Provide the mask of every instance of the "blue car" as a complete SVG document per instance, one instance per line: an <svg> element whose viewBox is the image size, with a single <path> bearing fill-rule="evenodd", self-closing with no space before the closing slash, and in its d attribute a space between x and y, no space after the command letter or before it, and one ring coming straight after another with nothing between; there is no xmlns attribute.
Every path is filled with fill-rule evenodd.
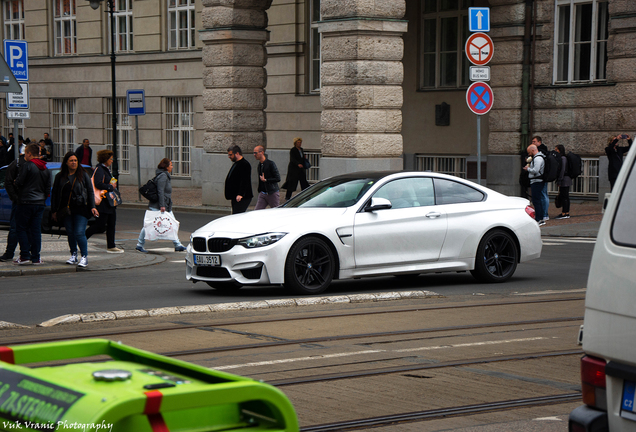
<svg viewBox="0 0 636 432"><path fill-rule="evenodd" d="M0 167L0 224L9 224L12 203L5 188L5 179L8 166ZM50 194L46 201L46 205L42 220L42 231L46 232L50 231L52 227L50 213ZM61 169L61 162L48 162L47 165L51 175L51 185L53 185L54 179ZM91 167L82 165L88 170L89 175L91 175L92 171Z"/></svg>

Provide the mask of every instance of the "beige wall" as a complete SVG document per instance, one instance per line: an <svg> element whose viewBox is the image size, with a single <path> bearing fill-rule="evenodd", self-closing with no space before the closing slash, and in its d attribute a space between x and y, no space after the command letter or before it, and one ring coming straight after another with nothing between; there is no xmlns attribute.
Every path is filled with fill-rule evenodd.
<svg viewBox="0 0 636 432"><path fill-rule="evenodd" d="M454 90L418 91L419 83L418 72L419 53L419 0L408 0L406 18L409 23L408 32L404 35L405 53L403 62L404 66L404 88L403 123L402 134L404 138L404 154L443 155L476 155L477 151L476 116L468 109L465 98L466 88ZM450 126L435 126L435 105L445 102L451 106ZM487 154L488 132L488 115L482 117L481 125L482 133L482 154Z"/></svg>

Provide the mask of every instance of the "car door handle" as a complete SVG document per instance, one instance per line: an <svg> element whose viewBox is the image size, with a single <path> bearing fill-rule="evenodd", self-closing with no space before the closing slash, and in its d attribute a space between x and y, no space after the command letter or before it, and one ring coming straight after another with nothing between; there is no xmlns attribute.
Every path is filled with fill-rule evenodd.
<svg viewBox="0 0 636 432"><path fill-rule="evenodd" d="M432 219L437 218L441 216L441 213L437 212L431 212L427 214L426 213L426 217Z"/></svg>

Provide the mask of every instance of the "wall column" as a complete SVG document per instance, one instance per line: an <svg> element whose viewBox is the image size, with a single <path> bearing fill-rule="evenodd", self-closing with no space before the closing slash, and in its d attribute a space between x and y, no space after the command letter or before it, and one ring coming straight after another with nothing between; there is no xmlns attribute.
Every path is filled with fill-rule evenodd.
<svg viewBox="0 0 636 432"><path fill-rule="evenodd" d="M208 168L203 170L203 204L208 205L227 205L224 195L224 182L227 171L217 169L222 166L230 167L226 153L228 146L239 145L245 156L249 156L256 145L266 145L265 129L266 125L265 109L267 104L265 88L267 77L265 67L267 60L265 44L269 39L269 33L266 29L268 20L266 10L270 7L272 0L202 0L203 7L202 18L204 29L198 35L205 45L202 54L204 67L203 76L203 124L205 129L203 145L208 161L204 164ZM253 158L247 157L251 163Z"/></svg>
<svg viewBox="0 0 636 432"><path fill-rule="evenodd" d="M402 34L407 31L407 22L402 20L405 12L405 0L322 0L321 5L322 22L319 29L322 36L321 104L323 109L321 117L322 139L321 178L349 172L372 169L376 170L403 169L403 144L401 135L403 94L402 84L404 75L402 60L404 49Z"/></svg>

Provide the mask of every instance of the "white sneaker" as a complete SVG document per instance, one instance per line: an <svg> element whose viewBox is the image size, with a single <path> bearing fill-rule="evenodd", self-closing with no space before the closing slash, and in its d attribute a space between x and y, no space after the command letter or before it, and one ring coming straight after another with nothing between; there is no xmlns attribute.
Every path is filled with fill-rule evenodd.
<svg viewBox="0 0 636 432"><path fill-rule="evenodd" d="M124 253L124 250L116 246L116 247L107 249L107 253L111 253L116 254Z"/></svg>
<svg viewBox="0 0 636 432"><path fill-rule="evenodd" d="M66 261L66 264L73 265L77 265L78 261L77 254L75 253L73 253L70 258Z"/></svg>
<svg viewBox="0 0 636 432"><path fill-rule="evenodd" d="M87 256L82 256L79 262L78 267L86 267L88 263Z"/></svg>

